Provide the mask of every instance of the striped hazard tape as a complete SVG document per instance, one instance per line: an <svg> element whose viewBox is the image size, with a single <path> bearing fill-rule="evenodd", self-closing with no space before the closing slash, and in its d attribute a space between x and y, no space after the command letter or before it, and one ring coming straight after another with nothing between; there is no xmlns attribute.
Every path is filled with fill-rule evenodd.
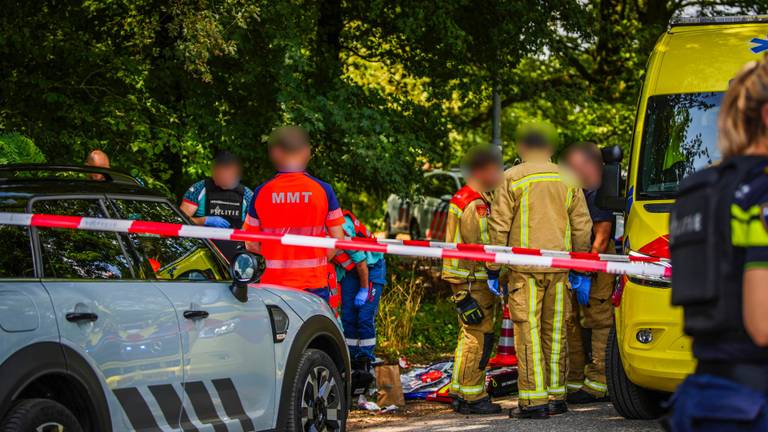
<svg viewBox="0 0 768 432"><path fill-rule="evenodd" d="M648 262L621 262L607 261L568 256L552 256L529 254L514 252L497 252L483 248L443 248L430 245L417 245L395 244L373 241L344 240L331 238L288 234L255 233L237 229L231 229L148 221L21 213L0 213L0 225L12 225L82 230L145 234L165 236L255 242L278 242L283 245L289 246L368 251L404 256L422 257L442 259L460 259L494 263L507 265L552 268L591 272L602 272L614 274L628 274L660 278L671 278L671 266Z"/></svg>
<svg viewBox="0 0 768 432"><path fill-rule="evenodd" d="M470 250L481 251L492 253L509 253L538 256L545 256L563 258L571 258L589 260L620 262L632 262L665 263L669 262L669 259L642 255L626 255L560 251L528 248L475 244L453 243L423 240L410 240L390 239L368 238L356 237L349 240L364 242L371 242L383 244L397 244L409 246L419 246L448 249Z"/></svg>

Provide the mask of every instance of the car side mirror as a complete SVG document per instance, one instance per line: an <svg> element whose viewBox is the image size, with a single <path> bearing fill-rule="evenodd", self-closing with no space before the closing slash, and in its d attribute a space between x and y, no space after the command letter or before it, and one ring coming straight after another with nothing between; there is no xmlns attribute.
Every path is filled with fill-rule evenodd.
<svg viewBox="0 0 768 432"><path fill-rule="evenodd" d="M440 196L440 200L446 202L450 202L452 198L452 195L448 194L447 194Z"/></svg>
<svg viewBox="0 0 768 432"><path fill-rule="evenodd" d="M598 207L605 210L620 212L624 210L625 206L625 201L621 191L621 163L623 156L623 152L619 146L612 146L601 149L602 157L604 162L601 185L597 192L595 202Z"/></svg>
<svg viewBox="0 0 768 432"><path fill-rule="evenodd" d="M266 268L266 261L261 255L253 254L249 252L242 252L235 255L231 261L230 270L233 281L230 289L235 297L242 302L247 302L248 298L248 285L259 281Z"/></svg>

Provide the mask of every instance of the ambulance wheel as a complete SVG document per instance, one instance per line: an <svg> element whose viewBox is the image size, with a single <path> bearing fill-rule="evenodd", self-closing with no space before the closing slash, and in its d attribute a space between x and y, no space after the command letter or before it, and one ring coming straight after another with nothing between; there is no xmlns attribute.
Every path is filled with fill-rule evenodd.
<svg viewBox="0 0 768 432"><path fill-rule="evenodd" d="M307 432L314 431L321 432L342 431L346 430L346 422L348 406L345 400L345 387L338 369L330 357L322 351L314 349L308 349L301 357L298 364L297 373L291 388L290 399L290 406L287 418L287 431L294 432Z"/></svg>
<svg viewBox="0 0 768 432"><path fill-rule="evenodd" d="M633 383L628 379L621 360L615 326L610 331L606 351L606 369L608 392L614 407L619 414L628 419L640 419L649 420L659 418L663 413L662 403L665 399L666 394L642 388Z"/></svg>
<svg viewBox="0 0 768 432"><path fill-rule="evenodd" d="M24 399L15 404L9 411L0 424L0 432L25 432L29 431L42 432L82 432L82 428L73 414L64 406L52 400L46 399Z"/></svg>

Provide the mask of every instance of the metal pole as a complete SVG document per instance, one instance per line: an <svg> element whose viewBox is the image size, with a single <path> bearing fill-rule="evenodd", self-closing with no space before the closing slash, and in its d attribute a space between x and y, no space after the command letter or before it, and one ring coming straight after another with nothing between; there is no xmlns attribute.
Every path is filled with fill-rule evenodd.
<svg viewBox="0 0 768 432"><path fill-rule="evenodd" d="M501 104L500 89L498 84L495 84L493 90L493 106L492 129L492 144L499 147L500 149L502 148L501 131Z"/></svg>

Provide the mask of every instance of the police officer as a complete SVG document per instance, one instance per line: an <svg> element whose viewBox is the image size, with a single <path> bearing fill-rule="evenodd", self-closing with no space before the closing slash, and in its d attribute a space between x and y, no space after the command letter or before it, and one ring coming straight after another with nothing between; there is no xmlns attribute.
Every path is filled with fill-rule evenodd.
<svg viewBox="0 0 768 432"><path fill-rule="evenodd" d="M768 431L768 285L768 61L764 60L747 65L733 81L722 102L718 121L720 150L723 158L722 163L692 175L681 183L679 196L670 218L670 245L672 256L672 303L684 307L684 329L693 339L693 353L698 361L696 371L679 386L672 400L673 411L666 421L668 429L675 431Z"/></svg>
<svg viewBox="0 0 768 432"><path fill-rule="evenodd" d="M524 128L519 134L517 151L523 162L505 171L503 184L496 190L489 224L492 244L518 247L585 252L589 250L592 225L582 190L575 183L568 180L558 165L551 162L554 146L551 135L544 126L535 125ZM519 362L518 369L519 407L510 413L511 417L540 419L567 411L565 382L567 348L566 321L570 308L568 296L568 272L561 269L512 266L509 280L509 309L514 325L515 343ZM489 269L498 270L499 265L489 264Z"/></svg>
<svg viewBox="0 0 768 432"><path fill-rule="evenodd" d="M610 300L616 277L607 273L599 273L588 275L571 273L572 292L571 299L572 314L568 322L568 391L567 402L571 404L580 404L607 401L607 390L605 368L605 356L609 330L613 323L613 309ZM591 253L610 253L615 218L612 212L598 208L595 202L597 192L602 180L603 160L599 149L594 143L586 142L571 146L565 154L565 163L576 176L584 189L585 197L593 225ZM589 355L585 352L584 345L589 347ZM576 280L587 278L580 285ZM586 336L586 345L582 336Z"/></svg>
<svg viewBox="0 0 768 432"><path fill-rule="evenodd" d="M488 414L501 412L501 407L491 401L485 390L485 369L492 351L494 322L499 293L498 274L494 273L495 280L488 282L489 275L482 263L468 260L444 259L442 269L442 278L450 283L460 319L460 329L455 356L451 392L455 400L454 409L465 414ZM496 147L483 146L471 149L464 158L464 169L466 176L466 185L453 196L450 202L446 225L446 242L489 244L488 219L491 211L489 202L482 195L498 186L502 174L501 155Z"/></svg>
<svg viewBox="0 0 768 432"><path fill-rule="evenodd" d="M252 191L240 183L242 169L239 159L233 154L227 151L218 151L214 157L211 170L211 177L197 182L190 187L184 194L180 208L195 224L212 227L227 228L241 228L246 215L246 211L252 197ZM230 261L234 255L243 250L242 243L222 240L213 240L215 244Z"/></svg>
<svg viewBox="0 0 768 432"><path fill-rule="evenodd" d="M311 157L311 147L308 134L300 127L290 126L277 129L269 139L269 156L278 172L275 176L255 189L252 203L248 209L244 229L248 231L276 234L292 234L325 237L344 238L342 226L344 218L335 193L330 185L312 176L305 171ZM280 285L301 289L314 293L328 302L330 298L328 275L328 260L334 256L335 251L315 248L284 246L274 242L246 242L246 247L250 251L262 254L266 260L266 270L261 279L262 283Z"/></svg>

